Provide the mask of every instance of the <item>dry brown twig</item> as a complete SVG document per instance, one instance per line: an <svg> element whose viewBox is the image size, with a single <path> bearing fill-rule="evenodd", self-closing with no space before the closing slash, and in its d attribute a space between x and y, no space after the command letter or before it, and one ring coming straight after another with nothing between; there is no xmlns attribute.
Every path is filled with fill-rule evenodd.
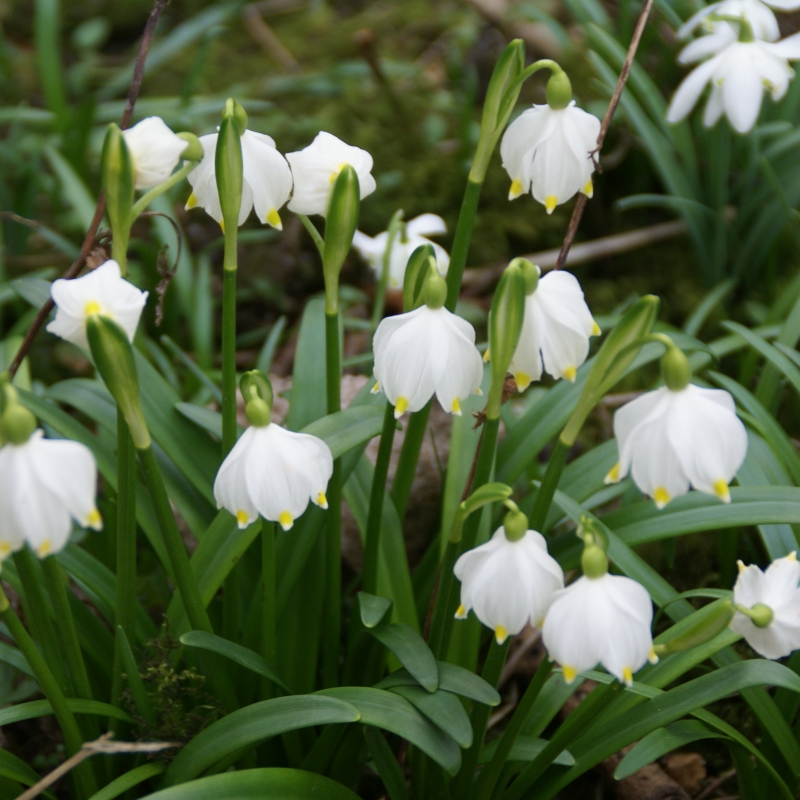
<svg viewBox="0 0 800 800"><path fill-rule="evenodd" d="M17 800L32 800L40 795L48 788L83 761L96 754L151 753L182 746L180 743L168 742L116 742L110 741L114 733L109 732L94 741L84 743L81 749L38 782L32 786L17 798Z"/></svg>
<svg viewBox="0 0 800 800"><path fill-rule="evenodd" d="M131 85L120 124L121 129L126 129L129 125L140 90L144 72L145 61L150 48L155 30L162 14L170 0L156 0L145 27L135 63ZM77 277L82 270L87 257L93 249L98 229L105 210L105 199L101 190L93 218L77 258L62 277L67 280ZM10 378L13 378L31 347L35 338L54 306L53 300L48 300L38 312L8 370Z"/></svg>

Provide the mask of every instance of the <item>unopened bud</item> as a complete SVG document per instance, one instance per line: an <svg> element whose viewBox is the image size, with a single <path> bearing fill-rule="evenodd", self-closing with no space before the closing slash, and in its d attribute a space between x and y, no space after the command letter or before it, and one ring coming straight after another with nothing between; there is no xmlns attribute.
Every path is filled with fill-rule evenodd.
<svg viewBox="0 0 800 800"><path fill-rule="evenodd" d="M239 136L243 136L248 127L248 117L246 111L239 102L232 98L228 98L224 109L222 115L223 120L228 119L232 119L236 127Z"/></svg>
<svg viewBox="0 0 800 800"><path fill-rule="evenodd" d="M431 261L436 266L435 253L433 245L427 244L418 247L413 251L407 263L403 285L403 311L408 312L413 310L421 304L421 294Z"/></svg>
<svg viewBox="0 0 800 800"><path fill-rule="evenodd" d="M336 177L330 196L326 215L323 260L326 284L331 283L338 286L339 273L352 244L353 238L358 222L360 210L360 188L358 175L353 165L345 164Z"/></svg>
<svg viewBox="0 0 800 800"><path fill-rule="evenodd" d="M680 632L662 644L654 645L654 651L659 657L682 652L710 641L726 629L734 615L734 609L730 599L716 601L695 614L698 618L691 622L678 622Z"/></svg>
<svg viewBox="0 0 800 800"><path fill-rule="evenodd" d="M188 143L187 146L181 154L181 158L187 161L201 161L204 155L204 149L197 136L190 132L179 132L177 136Z"/></svg>
<svg viewBox="0 0 800 800"><path fill-rule="evenodd" d="M219 130L215 155L215 174L225 231L235 232L238 227L243 185L243 163L240 137L243 131L239 131L234 108L240 105L230 98L226 104Z"/></svg>
<svg viewBox="0 0 800 800"><path fill-rule="evenodd" d="M539 267L526 259L522 258L517 258L511 263L516 263L522 271L525 283L525 292L526 296L533 294L537 289L541 271Z"/></svg>
<svg viewBox="0 0 800 800"><path fill-rule="evenodd" d="M673 391L680 391L686 388L690 381L692 374L688 359L682 351L676 346L670 346L661 360L661 372L663 381L668 388Z"/></svg>
<svg viewBox="0 0 800 800"><path fill-rule="evenodd" d="M114 257L124 267L128 241L131 225L135 183L135 170L128 146L121 130L116 124L111 123L107 130L103 146L101 162L101 174L106 203L106 208L114 238Z"/></svg>

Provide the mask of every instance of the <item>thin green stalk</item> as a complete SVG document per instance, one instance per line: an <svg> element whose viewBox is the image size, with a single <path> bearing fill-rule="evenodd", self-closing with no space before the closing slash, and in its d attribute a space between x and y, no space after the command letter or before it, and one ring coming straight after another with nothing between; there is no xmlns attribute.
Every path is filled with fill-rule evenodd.
<svg viewBox="0 0 800 800"><path fill-rule="evenodd" d="M161 473L151 446L138 451L143 473L154 507L159 526L171 564L176 585L191 625L193 629L214 633L208 614L202 600L182 538L177 526L169 501ZM238 706L236 695L223 661L212 653L205 653L203 657L218 696L228 711L235 710Z"/></svg>
<svg viewBox="0 0 800 800"><path fill-rule="evenodd" d="M374 332L377 328L383 316L385 304L385 299L390 275L391 255L397 236L403 226L401 220L403 212L399 209L393 216L387 231L387 243L382 257L381 272L377 283L370 328Z"/></svg>
<svg viewBox="0 0 800 800"><path fill-rule="evenodd" d="M476 703L473 708L471 719L473 734L473 741L471 746L463 755L461 767L451 786L451 796L459 798L468 798L474 783L474 775L483 743L491 710L490 706L480 703ZM493 636L483 669L482 678L494 688L498 687L510 645L511 639L507 639L502 645L498 645Z"/></svg>
<svg viewBox="0 0 800 800"><path fill-rule="evenodd" d="M364 561L362 584L364 592L376 594L380 545L381 524L385 491L396 426L393 406L387 401L385 411L384 420L372 484L365 538Z"/></svg>
<svg viewBox="0 0 800 800"><path fill-rule="evenodd" d="M318 230L307 216L302 214L298 214L298 217L306 230L309 234L314 242L321 257L324 257L324 241Z"/></svg>
<svg viewBox="0 0 800 800"><path fill-rule="evenodd" d="M273 666L277 665L276 603L275 535L276 531L275 523L264 520L262 524L261 542L262 546L262 570L263 592L262 627L262 654L265 660ZM272 686L265 678L262 684L262 694L264 700L272 696Z"/></svg>
<svg viewBox="0 0 800 800"><path fill-rule="evenodd" d="M515 742L527 720L532 708L553 668L553 663L546 655L542 660L522 699L516 709L500 740L490 763L484 767L478 779L473 796L477 800L490 800L496 784Z"/></svg>
<svg viewBox="0 0 800 800"><path fill-rule="evenodd" d="M530 528L540 532L546 521L551 504L562 474L571 445L566 443L560 436L557 440L549 460L545 475L536 494L532 511L529 517Z"/></svg>
<svg viewBox="0 0 800 800"><path fill-rule="evenodd" d="M473 226L484 181L476 182L471 176L468 180L460 211L451 252L447 276L448 293L445 307L450 311L454 311L459 296L463 274L466 263Z"/></svg>
<svg viewBox="0 0 800 800"><path fill-rule="evenodd" d="M64 667L63 658L56 632L50 616L43 588L43 580L32 553L26 546L13 556L24 594L26 618L42 650L43 656L64 694L71 697L73 693L72 682Z"/></svg>
<svg viewBox="0 0 800 800"><path fill-rule="evenodd" d="M471 484L469 490L469 494L473 493L479 488L489 482L493 471L500 419L487 417L484 424L484 429ZM462 539L461 552L465 552L475 547L479 525L482 515L474 513L465 522L462 533Z"/></svg>
<svg viewBox="0 0 800 800"><path fill-rule="evenodd" d="M445 660L447 655L445 648L445 638L449 646L449 635L452 630L452 615L450 611L455 604L451 597L454 585L453 569L461 550L461 542L448 541L441 565L428 644L432 652L437 660Z"/></svg>
<svg viewBox="0 0 800 800"><path fill-rule="evenodd" d="M325 621L323 627L323 684L326 688L338 685L339 673L341 627L341 510L342 482L341 459L335 459L333 473L328 486L327 497L329 505L326 522L327 537L325 550L326 566L326 590ZM325 313L326 346L326 390L328 415L341 410L341 357L339 335L339 312Z"/></svg>
<svg viewBox="0 0 800 800"><path fill-rule="evenodd" d="M587 728L610 704L623 688L622 684L615 682L597 687L583 700L558 729L547 745L520 774L502 796L502 800L519 800L534 784L554 760L572 741L583 733Z"/></svg>
<svg viewBox="0 0 800 800"><path fill-rule="evenodd" d="M237 250L236 244L238 228L231 232L226 232L223 274L222 344L222 454L223 460L236 443L237 434L236 421L236 296Z"/></svg>
<svg viewBox="0 0 800 800"><path fill-rule="evenodd" d="M129 240L129 231L115 231L112 240L112 259L116 261L119 265L121 274L123 277L127 276L127 252Z"/></svg>
<svg viewBox="0 0 800 800"><path fill-rule="evenodd" d="M408 423L391 491L391 497L401 523L403 522L408 505L419 456L427 429L428 420L433 400L433 397L421 410L412 414Z"/></svg>
<svg viewBox="0 0 800 800"><path fill-rule="evenodd" d="M81 749L83 742L77 723L58 682L23 625L11 607L6 595L0 590L0 614L12 637L28 663L41 689L50 703L64 738L65 749L68 756L72 756ZM80 798L90 798L98 789L91 765L86 761L76 766L73 772Z"/></svg>
<svg viewBox="0 0 800 800"><path fill-rule="evenodd" d="M170 189L185 178L190 172L196 168L199 162L190 161L166 180L143 195L133 206L130 219L135 220L156 198Z"/></svg>

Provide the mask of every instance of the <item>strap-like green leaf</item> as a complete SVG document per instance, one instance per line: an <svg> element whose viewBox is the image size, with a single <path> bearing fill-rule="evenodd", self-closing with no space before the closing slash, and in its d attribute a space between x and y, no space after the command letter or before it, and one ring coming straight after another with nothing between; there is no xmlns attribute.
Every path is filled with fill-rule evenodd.
<svg viewBox="0 0 800 800"><path fill-rule="evenodd" d="M381 622L392 605L391 599L374 595L364 592L359 592L358 596L361 620L365 627L369 628L373 628Z"/></svg>
<svg viewBox="0 0 800 800"><path fill-rule="evenodd" d="M127 772L112 781L88 800L113 800L126 792L131 788L143 782L164 772L166 768L162 763L151 763L142 765Z"/></svg>
<svg viewBox="0 0 800 800"><path fill-rule="evenodd" d="M8 725L17 722L53 714L51 704L46 700L36 700L0 709L0 726ZM103 702L93 700L73 699L68 699L67 702L71 711L76 714L91 714L102 717L111 717L125 722L132 723L133 719L130 715L120 709Z"/></svg>
<svg viewBox="0 0 800 800"><path fill-rule="evenodd" d="M367 632L380 641L385 647L391 651L421 686L429 692L435 692L439 685L437 663L428 645L414 629L407 625L400 623L385 623L367 629Z"/></svg>
<svg viewBox="0 0 800 800"><path fill-rule="evenodd" d="M408 800L408 793L405 778L393 752L382 733L374 726L364 725L364 732L365 739L380 776L391 800Z"/></svg>
<svg viewBox="0 0 800 800"><path fill-rule="evenodd" d="M31 786L39 781L40 777L29 765L13 754L5 750L0 750L0 776L16 781L27 786Z"/></svg>
<svg viewBox="0 0 800 800"><path fill-rule="evenodd" d="M513 746L508 758L509 762L519 761L524 762L531 761L548 745L548 740L530 736L519 736ZM479 764L489 763L493 757L498 745L498 739L482 748L479 758ZM575 759L568 751L564 751L552 762L559 765L570 767L575 764Z"/></svg>
<svg viewBox="0 0 800 800"><path fill-rule="evenodd" d="M462 704L454 694L440 690L430 693L418 686L396 686L392 691L407 700L436 725L448 734L463 748L467 748L472 745L473 735L471 724Z"/></svg>
<svg viewBox="0 0 800 800"><path fill-rule="evenodd" d="M500 695L491 685L478 675L458 665L447 662L438 661L437 665L439 677L439 689L491 706L499 705L501 701ZM392 689L399 686L410 686L417 685L417 681L413 677L406 669L401 669L392 673L377 684L374 688L385 689Z"/></svg>

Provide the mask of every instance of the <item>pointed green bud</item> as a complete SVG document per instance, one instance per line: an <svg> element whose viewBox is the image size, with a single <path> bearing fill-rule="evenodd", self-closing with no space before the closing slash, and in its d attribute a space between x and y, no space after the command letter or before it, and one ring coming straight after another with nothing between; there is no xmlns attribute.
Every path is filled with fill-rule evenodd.
<svg viewBox="0 0 800 800"><path fill-rule="evenodd" d="M403 290L403 312L409 312L420 306L422 302L421 296L422 290L430 268L430 260L435 265L435 251L432 245L426 244L418 247L413 251L408 261L404 277Z"/></svg>
<svg viewBox="0 0 800 800"><path fill-rule="evenodd" d="M121 129L112 122L107 130L103 146L101 161L101 169L102 183L106 201L106 208L113 234L112 247L112 256L120 265L124 275L126 271L126 255L132 219L135 179L135 170L130 153Z"/></svg>
<svg viewBox="0 0 800 800"><path fill-rule="evenodd" d="M178 132L177 137L189 143L181 155L181 159L188 161L194 161L198 162L202 160L204 153L203 147L196 135L190 132Z"/></svg>
<svg viewBox="0 0 800 800"><path fill-rule="evenodd" d="M493 419L499 417L503 389L507 372L517 346L522 327L524 311L525 291L524 270L521 263L525 259L513 259L504 271L494 295L489 320L489 348L491 355L490 365L492 378L487 407L487 417Z"/></svg>
<svg viewBox="0 0 800 800"><path fill-rule="evenodd" d="M569 78L565 72L559 68L552 71L546 87L546 99L549 106L554 110L560 110L566 108L572 100L572 87Z"/></svg>
<svg viewBox="0 0 800 800"><path fill-rule="evenodd" d="M150 446L151 440L141 407L137 373L132 346L124 330L110 318L95 313L86 318L86 333L90 348L96 367L127 423L136 449L143 450Z"/></svg>
<svg viewBox="0 0 800 800"><path fill-rule="evenodd" d="M623 376L640 349L634 345L649 334L658 314L659 300L656 296L648 295L641 298L629 308L622 318L607 336L596 357L579 401L560 437L564 444L572 446L586 418L597 403Z"/></svg>
<svg viewBox="0 0 800 800"><path fill-rule="evenodd" d="M461 530L466 519L470 514L488 504L507 500L513 492L512 488L502 483L496 482L483 485L474 492L464 501L460 504L456 512L449 536L450 542L455 543L459 542L461 538Z"/></svg>
<svg viewBox="0 0 800 800"><path fill-rule="evenodd" d="M215 155L215 174L223 220L223 230L234 235L238 228L238 221L241 204L243 181L243 165L241 145L241 134L237 120L236 107L242 108L236 101L229 99L226 104L220 125ZM234 268L226 261L226 268Z"/></svg>
<svg viewBox="0 0 800 800"><path fill-rule="evenodd" d="M661 360L661 372L663 381L668 388L673 391L681 391L690 383L692 372L687 358L683 352L676 346L670 346Z"/></svg>
<svg viewBox="0 0 800 800"><path fill-rule="evenodd" d="M232 98L228 98L222 116L223 120L227 118L232 119L236 127L239 137L243 136L248 126L248 117L246 111L239 102Z"/></svg>
<svg viewBox="0 0 800 800"><path fill-rule="evenodd" d="M673 628L676 632L674 636L664 643L654 645L655 654L660 657L686 651L694 647L704 644L713 639L727 628L734 615L735 611L730 599L721 599L706 606L689 619L680 622Z"/></svg>
<svg viewBox="0 0 800 800"><path fill-rule="evenodd" d="M525 283L525 292L526 296L533 294L537 289L541 271L539 267L526 259L519 258L514 260L520 267L522 271Z"/></svg>
<svg viewBox="0 0 800 800"><path fill-rule="evenodd" d="M35 416L19 402L9 402L0 419L0 434L3 442L9 442L15 445L26 443L37 427L37 422Z"/></svg>
<svg viewBox="0 0 800 800"><path fill-rule="evenodd" d="M441 276L435 264L435 260L429 258L429 265L428 274L425 280L423 292L423 299L428 308L435 310L441 309L445 304L447 296L447 285L445 280Z"/></svg>
<svg viewBox="0 0 800 800"><path fill-rule="evenodd" d="M605 575L608 571L608 559L603 549L595 544L587 544L584 549L581 559L581 565L584 575L591 579L596 579Z"/></svg>
<svg viewBox="0 0 800 800"><path fill-rule="evenodd" d="M323 266L326 288L326 314L336 313L338 307L338 283L340 271L352 244L354 234L358 223L360 208L360 187L357 172L350 164L345 164L337 175L330 195L326 217L323 256Z"/></svg>
<svg viewBox="0 0 800 800"><path fill-rule="evenodd" d="M508 541L513 542L520 540L526 533L528 529L528 517L522 512L517 509L509 511L504 518L503 525L506 537Z"/></svg>
<svg viewBox="0 0 800 800"><path fill-rule="evenodd" d="M259 370L252 370L244 374L240 381L240 389L246 405L245 411L249 424L254 427L264 427L270 424L271 418L271 409L273 402L273 391L270 380Z"/></svg>

